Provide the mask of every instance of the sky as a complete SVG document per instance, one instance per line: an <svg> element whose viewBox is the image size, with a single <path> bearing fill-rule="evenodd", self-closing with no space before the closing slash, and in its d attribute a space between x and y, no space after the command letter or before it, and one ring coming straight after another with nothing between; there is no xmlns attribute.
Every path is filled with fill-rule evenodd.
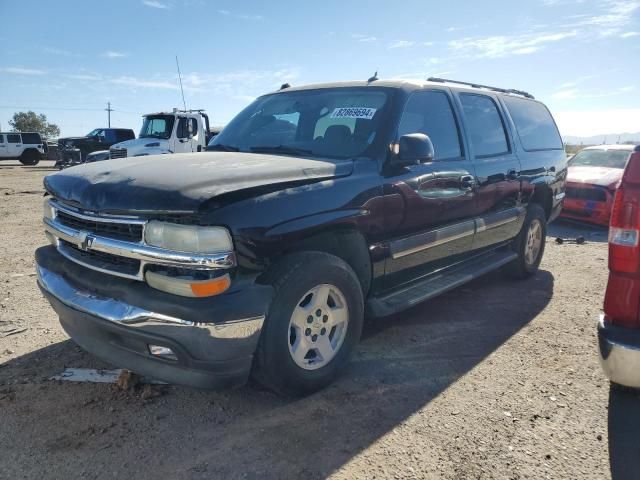
<svg viewBox="0 0 640 480"><path fill-rule="evenodd" d="M60 126L63 136L80 135L107 124L107 101L112 104L111 125L139 130L143 114L182 106L175 59L179 57L187 108L206 108L213 125L223 125L257 96L276 89L285 81L294 85L331 81L367 79L377 70L380 78L423 79L436 76L528 91L548 105L564 135L584 136L640 131L640 0L548 0L440 2L421 0L232 1L200 0L70 0L64 1L0 0L0 129L9 130L8 121L16 111L34 110Z"/></svg>

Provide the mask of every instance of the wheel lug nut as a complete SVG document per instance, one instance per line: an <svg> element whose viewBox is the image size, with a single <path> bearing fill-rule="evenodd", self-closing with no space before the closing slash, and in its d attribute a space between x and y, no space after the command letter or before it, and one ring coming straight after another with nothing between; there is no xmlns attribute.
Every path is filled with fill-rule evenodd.
<svg viewBox="0 0 640 480"><path fill-rule="evenodd" d="M320 317L322 313L323 312L319 309L317 310L316 311L316 316Z"/></svg>
<svg viewBox="0 0 640 480"><path fill-rule="evenodd" d="M322 328L320 333L322 334L320 335L325 335L326 331L326 328Z"/></svg>
<svg viewBox="0 0 640 480"><path fill-rule="evenodd" d="M307 318L307 323L311 323L313 322L313 318L310 314Z"/></svg>
<svg viewBox="0 0 640 480"><path fill-rule="evenodd" d="M314 334L312 337L312 341L315 342L317 339L317 335Z"/></svg>
<svg viewBox="0 0 640 480"><path fill-rule="evenodd" d="M305 335L308 336L311 334L311 329L307 328L305 331Z"/></svg>

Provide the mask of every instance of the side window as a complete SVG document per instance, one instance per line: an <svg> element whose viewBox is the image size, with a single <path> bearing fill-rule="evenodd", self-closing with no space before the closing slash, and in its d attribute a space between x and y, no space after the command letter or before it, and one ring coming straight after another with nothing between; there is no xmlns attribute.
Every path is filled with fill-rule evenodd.
<svg viewBox="0 0 640 480"><path fill-rule="evenodd" d="M476 157L485 157L503 154L508 152L509 148L503 122L496 104L491 98L483 95L471 94L460 94L460 98L462 105L466 121L467 131L474 149Z"/></svg>
<svg viewBox="0 0 640 480"><path fill-rule="evenodd" d="M524 149L529 151L551 149L563 149L562 141L556 126L550 113L544 105L536 101L523 99L521 98L504 96L504 101L515 125L521 142Z"/></svg>
<svg viewBox="0 0 640 480"><path fill-rule="evenodd" d="M126 141L127 140L134 138L134 137L130 131L124 130L117 130L116 133L118 142Z"/></svg>
<svg viewBox="0 0 640 480"><path fill-rule="evenodd" d="M22 140L24 144L29 144L33 145L37 144L41 144L43 143L39 134L37 133L22 133Z"/></svg>
<svg viewBox="0 0 640 480"><path fill-rule="evenodd" d="M4 143L4 135L0 134L0 143Z"/></svg>
<svg viewBox="0 0 640 480"><path fill-rule="evenodd" d="M117 143L116 135L114 131L115 130L104 130L103 134L104 132L105 141L112 144Z"/></svg>
<svg viewBox="0 0 640 480"><path fill-rule="evenodd" d="M198 133L197 122L195 118L191 118L181 117L178 124L177 131L177 137L183 139L189 137L189 133L188 126L190 124L192 128L191 134L195 137Z"/></svg>
<svg viewBox="0 0 640 480"><path fill-rule="evenodd" d="M452 108L446 93L436 90L413 93L406 104L398 129L398 137L412 133L423 133L429 136L434 146L435 154L435 160L458 158L462 156L459 134Z"/></svg>
<svg viewBox="0 0 640 480"><path fill-rule="evenodd" d="M7 138L8 143L14 143L16 144L21 143L21 136L18 134L9 134L8 133Z"/></svg>

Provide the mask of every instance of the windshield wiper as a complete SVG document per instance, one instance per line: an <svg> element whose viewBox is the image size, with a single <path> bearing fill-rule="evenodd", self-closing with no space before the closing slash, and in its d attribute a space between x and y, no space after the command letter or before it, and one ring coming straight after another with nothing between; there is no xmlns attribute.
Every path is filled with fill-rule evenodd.
<svg viewBox="0 0 640 480"><path fill-rule="evenodd" d="M206 151L217 151L234 152L238 152L239 148L233 146L221 144L214 144L206 147Z"/></svg>
<svg viewBox="0 0 640 480"><path fill-rule="evenodd" d="M290 154L297 155L308 155L313 154L312 150L305 149L286 145L279 145L275 146L258 146L250 147L250 152L276 153Z"/></svg>

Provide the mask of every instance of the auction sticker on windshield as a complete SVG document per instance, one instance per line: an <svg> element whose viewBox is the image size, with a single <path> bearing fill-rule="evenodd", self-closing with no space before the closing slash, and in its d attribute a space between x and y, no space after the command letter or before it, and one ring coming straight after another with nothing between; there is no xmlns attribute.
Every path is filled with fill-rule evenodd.
<svg viewBox="0 0 640 480"><path fill-rule="evenodd" d="M377 110L378 109L373 108L363 107L340 107L334 109L333 113L331 114L331 118L343 118L366 119L372 119Z"/></svg>

